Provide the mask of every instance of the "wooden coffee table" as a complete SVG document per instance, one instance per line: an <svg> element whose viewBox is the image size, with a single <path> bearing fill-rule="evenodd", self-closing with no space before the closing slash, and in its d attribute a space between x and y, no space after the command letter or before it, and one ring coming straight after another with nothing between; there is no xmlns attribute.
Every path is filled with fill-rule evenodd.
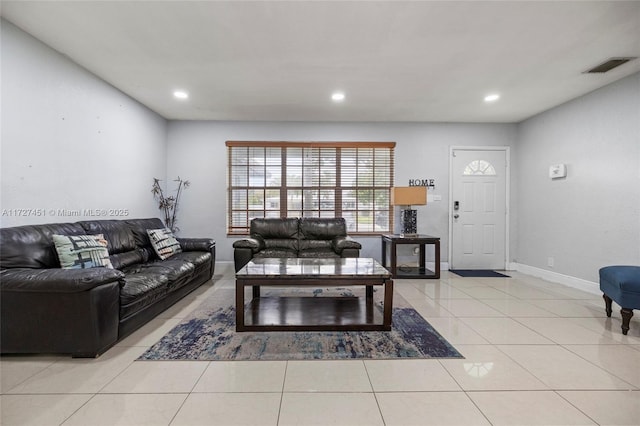
<svg viewBox="0 0 640 426"><path fill-rule="evenodd" d="M299 331L340 330L391 331L393 294L393 282L390 272L373 259L367 258L258 258L252 260L236 273L236 331ZM340 296L314 297L296 295L295 292L287 292L287 287L323 288L328 287L365 286L365 297ZM384 286L383 312L374 307L373 286ZM274 296L260 297L260 287L284 287ZM253 287L253 297L245 307L245 287Z"/></svg>

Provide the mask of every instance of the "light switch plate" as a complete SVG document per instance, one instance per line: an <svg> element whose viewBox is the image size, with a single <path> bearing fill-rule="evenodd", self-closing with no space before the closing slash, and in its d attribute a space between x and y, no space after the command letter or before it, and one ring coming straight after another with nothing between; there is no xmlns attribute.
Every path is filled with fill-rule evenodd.
<svg viewBox="0 0 640 426"><path fill-rule="evenodd" d="M555 165L551 165L549 168L549 176L551 179L562 178L566 177L567 173L565 164L557 164Z"/></svg>

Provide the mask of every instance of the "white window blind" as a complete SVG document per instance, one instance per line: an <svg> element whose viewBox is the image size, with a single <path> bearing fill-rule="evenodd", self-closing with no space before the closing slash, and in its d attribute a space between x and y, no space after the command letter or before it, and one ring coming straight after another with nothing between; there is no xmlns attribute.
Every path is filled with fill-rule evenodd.
<svg viewBox="0 0 640 426"><path fill-rule="evenodd" d="M228 234L248 235L250 219L260 217L345 217L349 233L362 234L374 234L388 232L392 229L393 211L390 205L390 190L394 180L394 142L266 142L228 141Z"/></svg>

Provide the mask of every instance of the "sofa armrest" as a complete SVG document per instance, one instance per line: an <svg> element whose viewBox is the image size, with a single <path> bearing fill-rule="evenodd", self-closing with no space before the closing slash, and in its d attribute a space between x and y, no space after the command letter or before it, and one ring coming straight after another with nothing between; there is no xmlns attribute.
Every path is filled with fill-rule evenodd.
<svg viewBox="0 0 640 426"><path fill-rule="evenodd" d="M216 244L215 240L208 238L182 238L178 237L177 240L180 244L183 251L203 251L210 252L215 245Z"/></svg>
<svg viewBox="0 0 640 426"><path fill-rule="evenodd" d="M251 249L252 253L256 253L262 250L266 247L265 243L263 239L259 237L251 238L246 238L238 240L233 243L233 248L240 248Z"/></svg>
<svg viewBox="0 0 640 426"><path fill-rule="evenodd" d="M211 265L209 275L211 277L213 277L215 269L216 253L216 241L210 238L181 238L176 238L180 245L183 251L187 252L194 251L198 251L209 252L211 255Z"/></svg>
<svg viewBox="0 0 640 426"><path fill-rule="evenodd" d="M354 240L348 236L341 236L335 237L332 241L332 246L334 251L339 254L346 249L355 249L360 250L362 247L360 243Z"/></svg>
<svg viewBox="0 0 640 426"><path fill-rule="evenodd" d="M74 293L88 291L94 288L108 283L119 282L121 288L124 284L125 274L118 270L105 268L77 269L43 269L15 268L0 271L1 288L3 292L61 293Z"/></svg>

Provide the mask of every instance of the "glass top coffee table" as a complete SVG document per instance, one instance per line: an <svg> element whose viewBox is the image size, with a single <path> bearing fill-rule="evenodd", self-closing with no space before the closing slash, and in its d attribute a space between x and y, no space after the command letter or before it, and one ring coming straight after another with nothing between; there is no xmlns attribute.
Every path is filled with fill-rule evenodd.
<svg viewBox="0 0 640 426"><path fill-rule="evenodd" d="M393 281L390 272L373 259L367 258L257 258L252 260L236 273L236 331L302 331L336 330L391 331L393 294ZM345 296L310 297L309 291L303 296L287 288L353 287L362 285L365 289L365 297ZM382 310L374 305L373 286L382 286L384 290ZM260 297L260 287L284 287L273 291L274 296ZM245 287L252 287L252 299L245 305Z"/></svg>

